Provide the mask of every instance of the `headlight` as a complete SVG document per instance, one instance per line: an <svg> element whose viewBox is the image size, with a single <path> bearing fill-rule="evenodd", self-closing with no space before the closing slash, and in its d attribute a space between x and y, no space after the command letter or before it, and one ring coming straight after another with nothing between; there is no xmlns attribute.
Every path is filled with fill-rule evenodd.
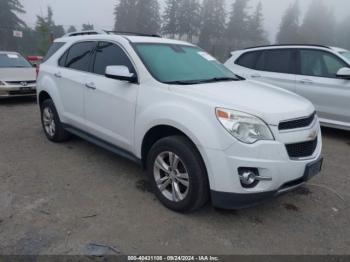
<svg viewBox="0 0 350 262"><path fill-rule="evenodd" d="M237 111L220 108L216 108L216 115L218 119L224 127L230 134L243 143L252 144L260 140L274 140L273 135L268 126L260 119L252 115Z"/></svg>

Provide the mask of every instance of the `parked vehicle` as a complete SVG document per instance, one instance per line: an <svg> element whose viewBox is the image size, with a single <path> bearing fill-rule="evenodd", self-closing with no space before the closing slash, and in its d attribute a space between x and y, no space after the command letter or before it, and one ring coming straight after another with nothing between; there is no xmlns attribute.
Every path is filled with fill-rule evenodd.
<svg viewBox="0 0 350 262"><path fill-rule="evenodd" d="M14 52L0 52L0 97L26 96L32 96L36 95L36 71L33 67L21 54Z"/></svg>
<svg viewBox="0 0 350 262"><path fill-rule="evenodd" d="M233 52L231 58L224 64L230 69L237 74L244 77L275 85L296 93L310 100L315 106L322 125L341 129L350 130L350 53L346 50L332 47L309 45L277 45L252 48Z"/></svg>
<svg viewBox="0 0 350 262"><path fill-rule="evenodd" d="M36 66L40 64L43 60L43 57L41 56L27 56L27 60L34 66Z"/></svg>
<svg viewBox="0 0 350 262"><path fill-rule="evenodd" d="M209 54L189 43L152 36L121 34L74 35L55 40L47 60L41 65L38 80L38 99L41 111L42 126L48 139L54 142L64 142L72 133L136 162L140 163L146 170L157 197L164 205L173 210L182 212L196 210L205 204L210 198L214 206L225 208L239 208L246 207L298 187L320 172L322 163L321 151L322 143L319 123L313 105L304 98L284 90L265 84L245 80L236 76Z"/></svg>

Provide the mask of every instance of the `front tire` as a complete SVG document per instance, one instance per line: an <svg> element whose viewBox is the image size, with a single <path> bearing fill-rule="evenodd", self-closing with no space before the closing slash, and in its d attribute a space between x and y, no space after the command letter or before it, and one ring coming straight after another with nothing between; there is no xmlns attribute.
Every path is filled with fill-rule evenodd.
<svg viewBox="0 0 350 262"><path fill-rule="evenodd" d="M50 141L58 143L61 142L67 141L69 138L69 134L64 128L62 123L61 122L55 106L52 100L48 99L43 102L41 106L41 118L42 126L46 136Z"/></svg>
<svg viewBox="0 0 350 262"><path fill-rule="evenodd" d="M165 206L172 210L179 212L187 212L194 211L202 207L209 200L209 185L206 170L203 162L199 153L193 144L186 138L182 136L172 136L160 140L154 144L149 153L147 159L147 172L156 196Z"/></svg>

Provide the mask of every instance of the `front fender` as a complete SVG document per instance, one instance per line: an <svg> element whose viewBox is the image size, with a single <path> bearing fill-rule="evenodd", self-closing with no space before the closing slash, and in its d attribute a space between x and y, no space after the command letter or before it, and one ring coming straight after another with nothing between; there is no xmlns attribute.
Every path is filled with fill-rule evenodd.
<svg viewBox="0 0 350 262"><path fill-rule="evenodd" d="M141 157L141 151L143 139L149 130L156 126L163 125L174 127L187 135L198 148L200 147L218 150L224 150L231 146L234 142L232 138L224 129L215 117L215 109L212 109L208 106L201 106L197 104L192 106L184 103L172 102L167 101L167 102L156 104L139 111L136 117L135 130L135 152L138 157Z"/></svg>

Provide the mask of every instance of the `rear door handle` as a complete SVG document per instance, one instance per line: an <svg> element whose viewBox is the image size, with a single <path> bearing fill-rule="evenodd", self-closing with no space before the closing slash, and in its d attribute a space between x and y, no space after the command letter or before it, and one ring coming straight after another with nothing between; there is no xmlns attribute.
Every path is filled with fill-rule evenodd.
<svg viewBox="0 0 350 262"><path fill-rule="evenodd" d="M59 72L58 72L53 75L57 78L62 78L62 74Z"/></svg>
<svg viewBox="0 0 350 262"><path fill-rule="evenodd" d="M313 81L309 79L303 79L299 81L300 83L305 84L313 84Z"/></svg>
<svg viewBox="0 0 350 262"><path fill-rule="evenodd" d="M86 83L85 86L90 89L95 90L96 90L96 88L95 83L91 82L90 83Z"/></svg>

